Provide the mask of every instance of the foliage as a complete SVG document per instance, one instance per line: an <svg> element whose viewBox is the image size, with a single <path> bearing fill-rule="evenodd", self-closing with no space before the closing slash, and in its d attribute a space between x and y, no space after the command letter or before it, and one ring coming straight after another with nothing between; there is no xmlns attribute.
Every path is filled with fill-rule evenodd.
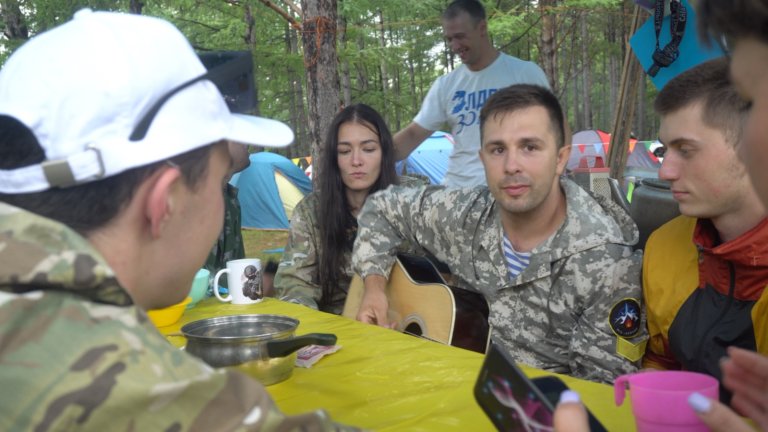
<svg viewBox="0 0 768 432"><path fill-rule="evenodd" d="M338 0L339 14L346 23L346 32L336 34L340 74L348 74L349 92L351 102L365 102L380 110L394 131L408 124L418 111L422 100L435 78L459 65L443 44L439 17L446 0ZM630 0L557 0L546 10L540 9L538 0L483 0L488 13L489 29L495 45L506 52L524 59L540 62L541 13L553 14L556 22L557 72L557 89L575 129L586 126L583 111L586 97L591 103L590 126L610 130L624 52L623 42L632 4ZM306 81L300 34L281 16L258 0L143 0L143 14L166 18L178 26L197 50L251 50L253 54L261 114L286 121L297 130L297 145L283 153L294 157L310 153L302 128L306 127ZM128 11L131 0L1 0L0 11L7 14L9 3L18 3L29 33L33 35L66 21L80 8ZM0 61L23 41L0 38ZM650 107L655 91L647 91L644 116L651 117ZM302 21L282 0L272 1L297 20ZM586 41L579 32L582 20L588 28ZM656 132L648 128L637 133L642 139ZM583 88L585 70L589 72L589 89ZM247 19L247 9L253 17L252 28Z"/></svg>

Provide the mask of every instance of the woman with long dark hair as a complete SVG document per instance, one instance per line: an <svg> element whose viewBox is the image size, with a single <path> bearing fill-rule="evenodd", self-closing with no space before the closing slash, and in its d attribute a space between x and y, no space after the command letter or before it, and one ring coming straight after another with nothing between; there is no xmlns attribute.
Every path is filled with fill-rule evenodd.
<svg viewBox="0 0 768 432"><path fill-rule="evenodd" d="M336 314L341 314L353 273L350 258L357 231L357 215L369 195L399 182L395 167L394 145L391 134L382 117L372 108L364 104L356 104L347 107L337 114L330 127L326 138L324 155L320 159L321 175L318 179L319 188L304 198L294 209L288 243L274 280L277 297Z"/></svg>

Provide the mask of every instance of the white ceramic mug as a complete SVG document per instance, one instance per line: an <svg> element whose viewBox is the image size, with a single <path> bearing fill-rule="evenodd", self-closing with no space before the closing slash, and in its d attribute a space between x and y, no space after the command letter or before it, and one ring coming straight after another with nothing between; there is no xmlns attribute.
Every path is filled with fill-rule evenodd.
<svg viewBox="0 0 768 432"><path fill-rule="evenodd" d="M214 277L214 293L217 298L224 302L230 302L233 304L251 304L259 302L263 298L262 291L262 271L260 259L240 259L226 262L226 268L219 270ZM222 297L218 289L219 277L228 272L228 289L229 293L226 297Z"/></svg>

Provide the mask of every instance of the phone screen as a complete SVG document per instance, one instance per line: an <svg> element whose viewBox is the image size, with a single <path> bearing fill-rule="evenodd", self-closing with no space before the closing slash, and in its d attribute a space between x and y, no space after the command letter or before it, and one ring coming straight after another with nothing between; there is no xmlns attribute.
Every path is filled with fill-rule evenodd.
<svg viewBox="0 0 768 432"><path fill-rule="evenodd" d="M551 403L507 356L495 342L488 351L474 390L475 398L498 430L509 431L541 432L552 431L554 407Z"/></svg>

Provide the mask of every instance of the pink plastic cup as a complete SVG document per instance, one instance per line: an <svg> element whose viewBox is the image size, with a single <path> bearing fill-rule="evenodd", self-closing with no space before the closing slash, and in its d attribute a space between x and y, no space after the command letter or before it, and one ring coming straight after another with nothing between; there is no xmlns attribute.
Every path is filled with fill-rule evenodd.
<svg viewBox="0 0 768 432"><path fill-rule="evenodd" d="M704 374L694 372L674 371L646 371L637 373L619 376L614 382L615 402L617 406L621 405L625 397L625 391L628 387L635 419L638 432L705 432L709 430L704 423L699 420L696 414L687 402L689 395L694 392L698 392L707 397L714 399L718 398L718 381L714 377Z"/></svg>

